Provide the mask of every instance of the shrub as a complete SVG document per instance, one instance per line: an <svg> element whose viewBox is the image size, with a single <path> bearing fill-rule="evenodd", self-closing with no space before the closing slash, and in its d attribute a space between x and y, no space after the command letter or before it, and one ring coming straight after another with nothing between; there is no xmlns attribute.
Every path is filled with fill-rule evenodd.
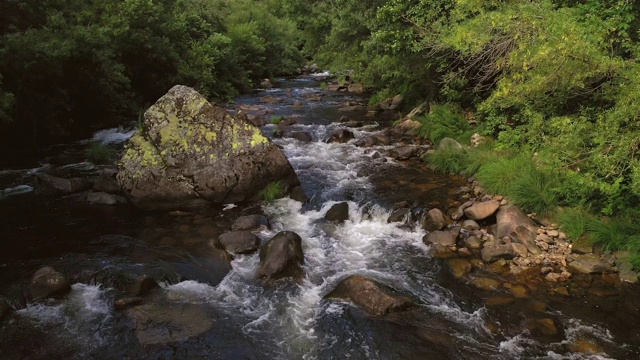
<svg viewBox="0 0 640 360"><path fill-rule="evenodd" d="M91 142L88 147L86 152L86 156L87 160L95 164L99 164L103 165L112 164L116 160L117 154L116 150L107 144L104 144L100 142Z"/></svg>
<svg viewBox="0 0 640 360"><path fill-rule="evenodd" d="M272 117L271 121L272 123L277 125L277 124L281 123L284 119L284 117L282 116L276 116Z"/></svg>
<svg viewBox="0 0 640 360"><path fill-rule="evenodd" d="M260 195L265 202L271 202L276 199L283 197L285 192L284 188L280 181L276 181L268 184L260 193Z"/></svg>

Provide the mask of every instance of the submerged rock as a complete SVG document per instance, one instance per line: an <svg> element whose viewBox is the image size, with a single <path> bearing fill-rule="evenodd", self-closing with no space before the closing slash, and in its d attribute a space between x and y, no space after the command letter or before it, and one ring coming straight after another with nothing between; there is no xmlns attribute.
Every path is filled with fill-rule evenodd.
<svg viewBox="0 0 640 360"><path fill-rule="evenodd" d="M335 131L334 131L328 141L330 143L345 143L352 139L354 139L354 135L351 131L344 129L339 129Z"/></svg>
<svg viewBox="0 0 640 360"><path fill-rule="evenodd" d="M329 298L349 300L369 313L374 315L381 316L393 312L405 310L416 305L410 298L403 296L393 294L391 290L373 280L367 278L362 276L350 276L340 282L336 288L326 296Z"/></svg>
<svg viewBox="0 0 640 360"><path fill-rule="evenodd" d="M114 309L117 310L121 310L142 304L144 300L142 297L138 297L134 296L135 297L126 297L120 298L114 301Z"/></svg>
<svg viewBox="0 0 640 360"><path fill-rule="evenodd" d="M93 186L92 182L88 179L82 178L63 178L45 174L38 174L36 178L37 181L36 186L36 192L45 195L66 195L85 191L91 189Z"/></svg>
<svg viewBox="0 0 640 360"><path fill-rule="evenodd" d="M134 204L143 209L174 208L210 203L233 203L254 199L264 187L278 180L287 190L300 184L294 171L282 151L250 123L234 118L222 108L211 104L193 89L179 85L174 87L145 112L142 128L130 139L118 164L117 180L124 191Z"/></svg>
<svg viewBox="0 0 640 360"><path fill-rule="evenodd" d="M286 134L286 135L291 138L298 140L302 142L310 142L314 141L312 136L309 132L303 131L296 131Z"/></svg>
<svg viewBox="0 0 640 360"><path fill-rule="evenodd" d="M190 338L195 337L211 329L213 325L213 321L205 311L199 306L187 304L177 304L165 305L147 304L130 309L125 313L135 322L135 330L138 341L141 345L164 344L172 342L184 341Z"/></svg>
<svg viewBox="0 0 640 360"><path fill-rule="evenodd" d="M132 296L137 297L142 297L148 295L153 289L159 288L159 285L155 279L147 275L143 275L136 280L129 288L129 292Z"/></svg>
<svg viewBox="0 0 640 360"><path fill-rule="evenodd" d="M65 295L71 291L71 286L63 274L50 267L46 266L47 267L40 268L33 276L28 288L28 295L31 300L36 301L52 297L60 297Z"/></svg>
<svg viewBox="0 0 640 360"><path fill-rule="evenodd" d="M257 275L264 280L275 280L286 277L292 277L296 278L303 275L303 271L302 266L304 262L304 257L302 249L302 240L299 235L294 232L288 231L283 231L278 233L263 246L260 251L260 267Z"/></svg>
<svg viewBox="0 0 640 360"><path fill-rule="evenodd" d="M586 274L592 274L609 272L613 272L613 268L608 264L604 262L597 256L593 254L577 255L574 260L568 264L570 268L578 272Z"/></svg>
<svg viewBox="0 0 640 360"><path fill-rule="evenodd" d="M89 192L86 197L87 201L91 204L104 205L110 205L121 204L126 203L126 199L120 196L107 193L103 192Z"/></svg>

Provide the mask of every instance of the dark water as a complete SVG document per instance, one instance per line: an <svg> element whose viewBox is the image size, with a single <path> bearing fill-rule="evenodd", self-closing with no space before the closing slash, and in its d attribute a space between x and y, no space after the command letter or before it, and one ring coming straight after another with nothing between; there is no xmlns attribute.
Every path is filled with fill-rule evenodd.
<svg viewBox="0 0 640 360"><path fill-rule="evenodd" d="M343 92L324 92L313 76L282 81L279 88L236 99L238 104L259 105L267 118L281 115L297 119L291 130L308 131L316 141L307 144L291 139L276 139L293 164L311 201L304 205L285 198L259 207L212 208L180 213L140 213L126 205L91 206L75 197L44 197L29 193L0 198L0 291L17 310L0 324L0 359L140 359L607 359L637 359L640 347L640 319L637 288L625 286L608 277L578 278L568 298L535 277L525 280L530 295L513 300L505 288L486 292L453 278L422 242L423 230L386 223L393 202L405 200L424 208L455 206L455 191L465 180L434 173L422 164L375 160L369 150L349 144L328 144L323 141L341 126L339 108L347 102L363 100ZM239 215L263 212L271 218L275 229L257 234L264 242L280 230L296 231L303 239L306 277L301 283L283 282L266 286L256 280L258 255L235 255L231 272L209 246L209 240L226 231ZM372 316L347 303L324 300L340 280L354 273L370 277L412 298L420 307L410 311L379 317ZM65 299L26 305L22 293L32 274L42 265L49 265L66 274L74 286ZM83 144L70 144L42 163L55 163L42 168L0 172L1 189L32 183L34 172L53 171L65 163L82 161ZM163 285L146 298L142 306L117 312L112 305L136 277L150 275ZM341 226L327 226L322 219L328 208L337 201L349 202L350 219ZM364 120L365 126L353 130L357 138L382 130L385 122L366 119L363 111L347 114L354 120ZM553 335L535 334L526 324L533 319L552 319L559 332ZM260 97L267 95L283 98L283 102L273 105L259 104ZM505 282L515 280L478 269L475 273ZM597 353L578 353L575 344L590 344ZM270 137L277 126L267 124L262 130ZM499 297L511 299L500 305L494 305ZM323 94L322 100L308 100L315 94ZM299 100L304 106L292 106Z"/></svg>

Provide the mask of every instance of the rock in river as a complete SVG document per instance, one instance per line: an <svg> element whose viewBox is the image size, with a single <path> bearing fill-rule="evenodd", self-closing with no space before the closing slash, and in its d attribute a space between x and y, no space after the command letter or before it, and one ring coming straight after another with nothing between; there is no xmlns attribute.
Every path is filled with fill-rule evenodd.
<svg viewBox="0 0 640 360"><path fill-rule="evenodd" d="M381 316L393 312L401 311L416 305L413 301L407 297L393 294L390 290L373 280L360 276L350 276L340 282L336 288L326 296L330 298L347 299L371 314Z"/></svg>
<svg viewBox="0 0 640 360"><path fill-rule="evenodd" d="M335 204L327 211L325 215L325 219L329 221L345 221L349 219L349 207L347 202L343 202Z"/></svg>
<svg viewBox="0 0 640 360"><path fill-rule="evenodd" d="M227 251L238 254L246 254L256 252L260 244L260 239L250 231L232 231L223 234L219 236L218 240L221 246Z"/></svg>
<svg viewBox="0 0 640 360"><path fill-rule="evenodd" d="M260 267L257 275L262 279L267 280L275 280L285 277L292 277L296 278L302 276L303 272L302 265L304 261L304 257L302 249L302 241L299 235L294 232L288 231L283 231L278 233L263 246L260 251Z"/></svg>
<svg viewBox="0 0 640 360"><path fill-rule="evenodd" d="M141 345L164 344L171 342L183 341L201 334L211 329L213 325L213 321L205 311L199 306L188 304L173 304L164 306L152 304L138 306L127 310L127 315L134 321L136 334L138 341Z"/></svg>
<svg viewBox="0 0 640 360"><path fill-rule="evenodd" d="M124 191L134 204L143 209L161 209L176 208L209 203L232 203L254 199L264 187L277 180L287 189L298 185L299 181L292 167L281 150L266 137L254 125L233 117L222 108L211 104L193 88L177 85L146 111L140 130L130 139L118 164L117 180Z"/></svg>
<svg viewBox="0 0 640 360"><path fill-rule="evenodd" d="M51 267L45 266L47 267L40 268L33 276L30 284L28 288L28 294L31 300L38 301L50 297L62 296L71 291L71 287L65 276Z"/></svg>

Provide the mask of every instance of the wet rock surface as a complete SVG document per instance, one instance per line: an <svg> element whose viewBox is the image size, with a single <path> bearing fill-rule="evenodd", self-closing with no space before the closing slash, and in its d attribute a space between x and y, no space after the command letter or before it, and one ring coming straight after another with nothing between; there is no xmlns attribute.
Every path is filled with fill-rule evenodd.
<svg viewBox="0 0 640 360"><path fill-rule="evenodd" d="M218 241L225 250L233 253L242 254L247 254L252 253L258 250L260 243L260 239L250 231L231 231L223 234L219 236Z"/></svg>
<svg viewBox="0 0 640 360"><path fill-rule="evenodd" d="M277 234L263 245L260 251L260 267L258 271L258 276L262 279L268 281L288 277L298 278L303 275L302 265L304 262L304 255L302 249L302 240L298 234L290 231L284 231Z"/></svg>
<svg viewBox="0 0 640 360"><path fill-rule="evenodd" d="M332 292L327 295L328 298L332 298L349 300L369 313L378 316L382 316L392 312L402 311L415 306L415 303L407 297L393 294L390 290L373 280L360 276L350 276L340 282Z"/></svg>
<svg viewBox="0 0 640 360"><path fill-rule="evenodd" d="M334 221L338 222L345 221L349 219L349 206L347 202L343 202L334 205L327 211L324 218L329 221Z"/></svg>
<svg viewBox="0 0 640 360"><path fill-rule="evenodd" d="M28 287L28 295L31 300L36 301L45 299L51 297L62 297L71 291L71 287L70 284L64 275L51 267L42 267L34 274Z"/></svg>
<svg viewBox="0 0 640 360"><path fill-rule="evenodd" d="M135 325L135 332L138 342L142 345L164 344L175 342L184 341L197 336L209 330L214 326L214 322L205 311L196 305L184 304L175 304L168 306L150 304L135 307L126 311L127 316L133 320Z"/></svg>

